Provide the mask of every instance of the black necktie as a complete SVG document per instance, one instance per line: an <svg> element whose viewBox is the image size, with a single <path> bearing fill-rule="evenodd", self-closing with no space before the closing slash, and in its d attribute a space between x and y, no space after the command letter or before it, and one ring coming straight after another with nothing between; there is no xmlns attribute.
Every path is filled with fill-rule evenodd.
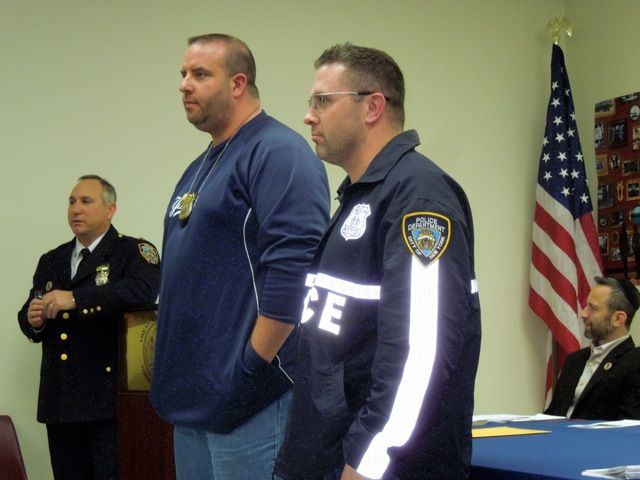
<svg viewBox="0 0 640 480"><path fill-rule="evenodd" d="M89 255L90 255L91 251L87 248L83 248L78 255L82 258L81 259L77 266L76 271L76 275L81 266Z"/></svg>

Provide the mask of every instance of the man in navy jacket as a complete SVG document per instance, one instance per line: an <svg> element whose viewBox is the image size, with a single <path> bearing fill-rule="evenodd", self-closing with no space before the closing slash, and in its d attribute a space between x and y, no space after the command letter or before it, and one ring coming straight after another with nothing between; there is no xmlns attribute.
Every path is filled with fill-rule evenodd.
<svg viewBox="0 0 640 480"><path fill-rule="evenodd" d="M471 210L462 188L434 163L414 150L419 143L416 131L404 131L404 79L394 60L382 51L346 44L327 49L315 63L317 70L306 117L319 158L342 167L348 175L338 190L340 205L321 241L306 280L308 291L303 312L293 399L285 441L278 458L275 474L287 480L348 479L378 478L406 480L461 479L468 475L471 453L471 425L474 385L480 346L480 309L474 271L474 243Z"/></svg>

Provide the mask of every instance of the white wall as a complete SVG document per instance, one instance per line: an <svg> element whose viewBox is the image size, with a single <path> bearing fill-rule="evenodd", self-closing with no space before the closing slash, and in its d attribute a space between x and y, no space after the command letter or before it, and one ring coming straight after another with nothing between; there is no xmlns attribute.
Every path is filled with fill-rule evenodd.
<svg viewBox="0 0 640 480"><path fill-rule="evenodd" d="M119 210L114 223L122 233L143 236L160 245L163 213L174 184L185 165L204 149L208 139L186 122L177 90L181 60L187 36L215 31L231 33L247 41L257 59L258 81L265 110L308 136L302 120L313 75L312 61L330 44L346 41L382 48L396 58L407 78L407 128L417 128L423 141L419 149L451 173L466 188L475 214L477 270L480 285L484 335L476 393L478 412L536 412L542 407L544 328L527 308L528 274L534 190L548 92L551 43L543 29L550 18L568 13L577 32L566 51L586 155L594 160L588 145L594 101L637 90L638 67L632 66L633 15L604 11L596 0L484 0L398 0L394 2L285 0L270 2L189 0L174 2L4 0L0 12L1 109L0 175L0 249L3 253L0 280L0 411L14 417L31 479L51 479L44 428L35 422L40 349L26 341L17 328L16 313L24 301L39 254L71 238L65 218L67 196L79 174L98 173L113 181L119 193ZM632 0L606 2L606 6L621 5L638 15L640 7ZM344 174L333 167L329 172L334 191Z"/></svg>

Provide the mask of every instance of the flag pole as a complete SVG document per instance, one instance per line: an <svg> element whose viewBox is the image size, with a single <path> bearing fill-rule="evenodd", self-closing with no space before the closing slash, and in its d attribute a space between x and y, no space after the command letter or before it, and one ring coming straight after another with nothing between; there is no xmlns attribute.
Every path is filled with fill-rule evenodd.
<svg viewBox="0 0 640 480"><path fill-rule="evenodd" d="M545 404L545 408L549 406L553 393L553 386L558 375L559 371L558 347L558 343L554 337L549 333L551 340L547 348L550 348L548 366L550 370L547 374L551 373L552 382L547 391L546 390ZM555 45L559 44L560 33L564 33L569 37L571 37L573 32L571 24L567 17L555 17L546 24L545 32L551 35L552 40Z"/></svg>
<svg viewBox="0 0 640 480"><path fill-rule="evenodd" d="M545 401L545 408L549 406L553 392L553 385L559 372L558 348L558 344L555 338L550 334L550 341L547 347L551 350L547 352L549 356L548 364L547 368L551 370L546 373L551 375L551 384L546 392ZM564 33L569 37L571 37L573 32L571 24L567 17L555 17L546 24L545 32L551 35L552 40L555 45L559 44L560 33Z"/></svg>

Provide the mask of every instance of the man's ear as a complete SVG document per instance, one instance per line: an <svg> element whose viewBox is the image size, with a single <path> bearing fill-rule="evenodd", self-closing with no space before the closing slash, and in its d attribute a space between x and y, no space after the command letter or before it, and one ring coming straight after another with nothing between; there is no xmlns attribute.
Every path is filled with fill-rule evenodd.
<svg viewBox="0 0 640 480"><path fill-rule="evenodd" d="M612 325L615 327L623 326L626 324L627 318L627 314L623 311L619 310L614 313L614 317L612 321Z"/></svg>
<svg viewBox="0 0 640 480"><path fill-rule="evenodd" d="M232 96L237 99L245 90L247 86L248 81L246 75L242 73L238 73L231 77L232 87Z"/></svg>
<svg viewBox="0 0 640 480"><path fill-rule="evenodd" d="M116 204L117 203L111 203L107 208L107 217L110 221L112 219L115 214L117 209Z"/></svg>
<svg viewBox="0 0 640 480"><path fill-rule="evenodd" d="M387 107L387 101L382 93L377 92L371 94L366 97L365 101L367 101L367 110L365 120L368 123L374 123L380 120Z"/></svg>

